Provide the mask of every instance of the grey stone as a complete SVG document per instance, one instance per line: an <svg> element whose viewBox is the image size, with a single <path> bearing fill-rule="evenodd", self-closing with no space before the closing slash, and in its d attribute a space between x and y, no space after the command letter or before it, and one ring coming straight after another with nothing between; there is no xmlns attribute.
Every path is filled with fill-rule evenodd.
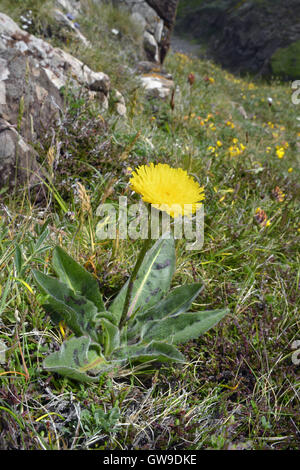
<svg viewBox="0 0 300 470"><path fill-rule="evenodd" d="M160 43L162 39L162 35L164 26L164 24L162 20L159 20L157 23L155 30L154 36L157 43Z"/></svg>
<svg viewBox="0 0 300 470"><path fill-rule="evenodd" d="M58 7L62 8L67 12L72 14L75 19L77 17L80 10L80 0L56 0L56 5L57 3Z"/></svg>
<svg viewBox="0 0 300 470"><path fill-rule="evenodd" d="M143 43L148 59L154 62L159 62L159 58L158 47L157 43L153 35L147 31L145 31L144 34L144 38Z"/></svg>
<svg viewBox="0 0 300 470"><path fill-rule="evenodd" d="M0 12L0 117L1 121L0 140L0 186L6 184L14 184L16 174L18 181L34 182L33 171L37 173L36 152L25 142L31 142L41 137L49 127L59 119L63 104L62 87L85 88L91 99L97 100L103 109L107 109L110 89L110 79L106 74L100 71L95 72L70 54L24 31L8 16ZM127 112L125 103L119 96L117 112L123 115Z"/></svg>
<svg viewBox="0 0 300 470"><path fill-rule="evenodd" d="M141 29L143 32L146 28L146 24L147 25L145 18L138 12L135 12L131 14L131 18L134 23L138 25Z"/></svg>
<svg viewBox="0 0 300 470"><path fill-rule="evenodd" d="M170 46L170 40L172 31L174 26L178 0L111 0L113 5L123 7L132 13L132 18L142 29L144 33L146 32L152 35L156 43L155 47L151 37L144 34L143 42L146 54L148 60L163 62Z"/></svg>
<svg viewBox="0 0 300 470"><path fill-rule="evenodd" d="M0 118L0 187L5 186L13 187L15 184L26 183L30 185L39 182L39 168L36 159L37 154L33 148L27 144L13 126L5 120Z"/></svg>
<svg viewBox="0 0 300 470"><path fill-rule="evenodd" d="M168 98L174 88L174 84L173 80L167 78L157 73L152 73L140 76L141 83L143 87L146 91L149 96L157 98L164 99Z"/></svg>

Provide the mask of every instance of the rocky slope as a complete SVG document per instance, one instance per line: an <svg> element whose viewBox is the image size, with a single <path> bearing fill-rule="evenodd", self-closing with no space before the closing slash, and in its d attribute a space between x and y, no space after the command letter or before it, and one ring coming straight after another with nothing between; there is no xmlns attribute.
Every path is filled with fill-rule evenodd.
<svg viewBox="0 0 300 470"><path fill-rule="evenodd" d="M162 64L170 46L170 41L175 19L178 0L113 0L113 4L120 7L124 7L131 12L132 18L141 28L143 32L143 43L145 51L149 60ZM95 0L99 2L101 0Z"/></svg>
<svg viewBox="0 0 300 470"><path fill-rule="evenodd" d="M35 179L37 168L34 151L23 140L30 142L41 135L53 121L58 119L63 103L62 88L68 83L81 87L85 87L91 97L98 100L103 107L107 109L110 86L109 76L102 72L95 72L73 56L58 48L54 48L47 42L30 34L23 30L7 15L0 13L0 125L1 129L0 138L0 185L15 182L15 168L17 167L19 180Z"/></svg>
<svg viewBox="0 0 300 470"><path fill-rule="evenodd" d="M186 33L201 43L206 45L208 55L230 70L243 73L247 72L264 75L277 75L285 79L294 79L300 77L300 4L298 0L246 0L242 1L232 0L217 0L213 1L201 0L195 0L191 1L181 0L179 4L178 18L176 28L179 33Z"/></svg>
<svg viewBox="0 0 300 470"><path fill-rule="evenodd" d="M69 41L66 31L71 33L70 40L75 41L78 46L92 53L93 45L81 32L76 20L83 11L84 2L77 0L57 0L49 3L51 19L51 26L37 36L33 33L36 26L31 18L31 10L20 16L21 27L9 16L0 11L0 188L4 186L14 186L22 182L28 182L32 185L40 181L38 160L34 145L60 118L63 112L65 96L65 90L78 90L85 95L86 99L95 102L101 112L107 110L110 105L118 115L126 116L126 107L124 98L114 87L108 74L101 70L93 70L84 62L60 47L55 47L45 39L52 38L54 29L62 39L61 44ZM170 36L174 23L177 1L133 1L111 1L115 5L126 9L125 21L131 22L141 28L141 43L135 47L145 52L136 55L140 60L131 71L132 75L138 76L140 85L153 95L160 98L166 98L174 85L169 75L161 69L161 64L169 48ZM111 34L122 45L122 33L113 27ZM104 8L102 0L94 0L94 4Z"/></svg>

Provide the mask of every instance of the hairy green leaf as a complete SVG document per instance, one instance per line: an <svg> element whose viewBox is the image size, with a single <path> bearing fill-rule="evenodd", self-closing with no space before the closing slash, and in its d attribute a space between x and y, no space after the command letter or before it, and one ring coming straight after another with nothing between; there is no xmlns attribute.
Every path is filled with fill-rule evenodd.
<svg viewBox="0 0 300 470"><path fill-rule="evenodd" d="M142 310L150 307L154 305L165 295L169 288L175 269L175 252L174 239L172 238L160 238L147 253L142 263L134 283L128 311L129 317L135 313L138 309ZM120 320L124 305L129 282L128 280L111 305L109 309L114 315L116 319Z"/></svg>
<svg viewBox="0 0 300 470"><path fill-rule="evenodd" d="M165 342L151 341L150 343L146 344L139 343L139 344L129 346L125 346L121 348L115 352L115 357L118 359L126 359L129 363L152 362L154 361L159 362L185 362L184 356L172 345Z"/></svg>
<svg viewBox="0 0 300 470"><path fill-rule="evenodd" d="M14 257L15 267L17 275L20 275L24 260L23 261L23 256L19 245L16 242L15 247L15 252Z"/></svg>
<svg viewBox="0 0 300 470"><path fill-rule="evenodd" d="M50 277L38 271L33 270L33 274L36 281L43 293L48 294L47 304L55 314L56 319L63 320L77 336L88 334L93 340L98 341L98 338L96 330L96 321L97 309L94 303L82 296L74 293L74 291L57 279Z"/></svg>
<svg viewBox="0 0 300 470"><path fill-rule="evenodd" d="M140 322L144 322L153 320L157 320L168 316L172 316L177 314L183 312L187 311L190 307L192 303L199 295L203 288L203 284L197 283L185 285L178 287L172 291L163 299L155 305L149 309L143 312L137 314L135 318Z"/></svg>
<svg viewBox="0 0 300 470"><path fill-rule="evenodd" d="M56 246L53 252L53 257L52 261L53 267L62 282L64 283L75 292L85 297L96 305L98 311L104 311L105 307L103 301L98 285L97 280L92 275L76 262L60 247Z"/></svg>
<svg viewBox="0 0 300 470"><path fill-rule="evenodd" d="M105 318L100 319L100 323L104 331L104 354L107 358L118 346L119 348L120 338L120 332L118 327L113 324Z"/></svg>
<svg viewBox="0 0 300 470"><path fill-rule="evenodd" d="M142 329L141 335L142 341L161 340L165 340L173 344L183 343L192 339L196 339L205 332L217 324L229 311L227 308L219 310L196 312L191 312L181 313L175 316L167 317L161 320L156 320L147 322Z"/></svg>
<svg viewBox="0 0 300 470"><path fill-rule="evenodd" d="M112 313L107 311L100 311L102 312L97 312L95 319L95 321L97 324L104 318L115 325L115 319Z"/></svg>
<svg viewBox="0 0 300 470"><path fill-rule="evenodd" d="M51 354L44 360L43 365L46 370L56 372L62 375L81 382L94 382L98 380L100 375L111 367L102 356L97 353L94 349L90 348L91 339L85 336L81 337L73 338L64 342L60 350Z"/></svg>

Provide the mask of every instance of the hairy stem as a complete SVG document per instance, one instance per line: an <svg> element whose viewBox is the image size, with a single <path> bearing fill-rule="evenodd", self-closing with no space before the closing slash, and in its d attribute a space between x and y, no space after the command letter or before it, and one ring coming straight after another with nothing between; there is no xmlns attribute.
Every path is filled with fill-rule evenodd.
<svg viewBox="0 0 300 470"><path fill-rule="evenodd" d="M141 250L138 257L132 273L129 282L123 309L119 325L120 330L123 327L126 321L130 303L134 282L136 278L138 272L147 252L151 245L151 205L147 203L148 215L148 236L145 240Z"/></svg>

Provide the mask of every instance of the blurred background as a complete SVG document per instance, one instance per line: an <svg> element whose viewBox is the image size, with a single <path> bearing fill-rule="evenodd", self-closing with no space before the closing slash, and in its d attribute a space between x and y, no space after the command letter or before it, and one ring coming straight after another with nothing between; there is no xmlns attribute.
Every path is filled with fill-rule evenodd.
<svg viewBox="0 0 300 470"><path fill-rule="evenodd" d="M211 58L231 71L243 73L252 73L264 76L278 76L282 79L295 79L300 77L300 0L185 0L179 0L173 42L183 37L192 41L194 45L193 52L202 57Z"/></svg>

